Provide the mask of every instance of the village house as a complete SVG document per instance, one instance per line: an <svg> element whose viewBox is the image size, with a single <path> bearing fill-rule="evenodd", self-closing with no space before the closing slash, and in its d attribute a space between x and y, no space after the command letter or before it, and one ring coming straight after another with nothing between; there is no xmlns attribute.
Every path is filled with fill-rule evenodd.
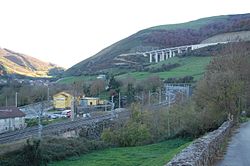
<svg viewBox="0 0 250 166"><path fill-rule="evenodd" d="M102 74L101 74L97 76L97 79L100 79L105 80L106 79L106 75Z"/></svg>
<svg viewBox="0 0 250 166"><path fill-rule="evenodd" d="M56 94L53 97L53 104L55 109L59 109L63 110L69 108L71 108L72 100L73 100L73 96L70 94L66 92L60 92Z"/></svg>
<svg viewBox="0 0 250 166"><path fill-rule="evenodd" d="M0 133L2 133L8 131L13 131L19 129L21 129L25 127L25 118L24 120L25 115L22 111L18 110L20 109L16 107L0 107Z"/></svg>
<svg viewBox="0 0 250 166"><path fill-rule="evenodd" d="M80 99L80 106L86 106L84 107L91 106L95 106L99 105L104 104L104 101L102 100L99 99L101 98L93 97L84 97Z"/></svg>

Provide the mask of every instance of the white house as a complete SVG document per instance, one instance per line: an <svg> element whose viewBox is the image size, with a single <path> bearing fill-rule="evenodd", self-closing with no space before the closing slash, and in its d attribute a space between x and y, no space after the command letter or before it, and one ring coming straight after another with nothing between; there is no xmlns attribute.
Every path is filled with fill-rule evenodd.
<svg viewBox="0 0 250 166"><path fill-rule="evenodd" d="M106 75L102 74L101 74L97 76L97 79L101 79L105 80L106 79Z"/></svg>
<svg viewBox="0 0 250 166"><path fill-rule="evenodd" d="M8 131L12 131L17 129L21 129L25 127L25 118L24 120L25 115L22 111L18 110L20 109L16 107L0 107L0 133L2 133Z"/></svg>

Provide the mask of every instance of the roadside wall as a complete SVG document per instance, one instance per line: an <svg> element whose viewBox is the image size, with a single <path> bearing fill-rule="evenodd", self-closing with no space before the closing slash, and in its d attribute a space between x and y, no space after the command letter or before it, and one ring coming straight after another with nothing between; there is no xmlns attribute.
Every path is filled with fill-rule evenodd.
<svg viewBox="0 0 250 166"><path fill-rule="evenodd" d="M222 144L226 141L224 140L228 137L233 126L233 122L231 121L227 121L222 124L218 129L214 131L209 133L193 142L193 143L186 148L184 149L178 154L167 164L164 166L208 166L213 164L214 159L218 154L220 151Z"/></svg>

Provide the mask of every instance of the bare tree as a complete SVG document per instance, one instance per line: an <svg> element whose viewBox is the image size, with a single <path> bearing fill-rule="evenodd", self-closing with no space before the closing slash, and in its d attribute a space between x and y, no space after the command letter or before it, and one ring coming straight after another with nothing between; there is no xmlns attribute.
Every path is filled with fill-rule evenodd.
<svg viewBox="0 0 250 166"><path fill-rule="evenodd" d="M95 80L90 87L90 91L91 95L95 96L100 95L101 92L105 90L105 81L103 80L97 79L99 80Z"/></svg>

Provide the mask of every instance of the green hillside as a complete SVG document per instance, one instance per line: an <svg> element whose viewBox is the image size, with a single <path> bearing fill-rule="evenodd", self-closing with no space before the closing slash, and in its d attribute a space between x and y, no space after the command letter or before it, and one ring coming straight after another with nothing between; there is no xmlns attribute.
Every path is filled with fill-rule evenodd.
<svg viewBox="0 0 250 166"><path fill-rule="evenodd" d="M184 45L197 44L211 37L219 34L231 32L246 31L250 30L250 14L240 14L238 15L216 16L197 20L179 24L165 25L157 26L142 30L122 40L121 40L102 50L95 55L87 59L80 62L69 69L65 72L65 76L77 76L85 74L91 74L104 73L107 69L114 68L119 69L123 67L115 64L125 63L116 58L122 54L141 52L150 50ZM135 68L142 65L141 61L135 60L134 63L126 63L125 65L131 69Z"/></svg>
<svg viewBox="0 0 250 166"><path fill-rule="evenodd" d="M169 71L153 73L147 72L134 72L121 75L117 76L117 78L121 78L120 79L128 77L133 77L136 79L144 79L150 76L152 76L154 75L164 79L171 78L178 78L188 76L193 76L195 80L199 79L204 73L205 67L207 66L211 59L211 57L196 57L193 56L189 57L176 57L172 58L167 61L156 64L151 66L151 67L155 66L154 67L160 66L164 63L169 64L177 63L181 65Z"/></svg>
<svg viewBox="0 0 250 166"><path fill-rule="evenodd" d="M201 78L204 73L204 71L206 67L210 61L212 57L210 56L201 57L195 56L189 56L185 57L175 57L165 61L155 64L148 66L148 68L152 68L152 67L156 68L161 66L163 64L173 64L177 63L181 65L175 68L174 68L169 71L150 73L152 72L127 72L124 74L120 74L116 75L116 78L121 80L130 77L132 77L138 80L144 79L150 76L158 76L163 79L172 78L179 78L187 76L191 76L194 77L194 80L197 80ZM65 77L59 80L58 83L65 84L71 84L76 81L92 81L96 79L96 75L91 76L87 76L81 75L83 76L75 76Z"/></svg>
<svg viewBox="0 0 250 166"><path fill-rule="evenodd" d="M230 17L231 16L226 15L222 15L222 16L211 17L203 18L197 20L184 23L177 24L161 25L150 28L148 29L157 30L161 29L164 30L168 30L183 29L187 28L194 29L198 29L207 24L211 24L215 22L225 21L226 19Z"/></svg>
<svg viewBox="0 0 250 166"><path fill-rule="evenodd" d="M234 32L219 34L211 37L201 42L202 43L214 43L222 41L224 42L229 41L233 42L246 41L250 41L250 31L242 31L238 32Z"/></svg>
<svg viewBox="0 0 250 166"><path fill-rule="evenodd" d="M81 75L83 76L71 76L62 78L57 81L57 83L62 84L71 84L78 81L91 81L96 79L96 76L87 76Z"/></svg>

